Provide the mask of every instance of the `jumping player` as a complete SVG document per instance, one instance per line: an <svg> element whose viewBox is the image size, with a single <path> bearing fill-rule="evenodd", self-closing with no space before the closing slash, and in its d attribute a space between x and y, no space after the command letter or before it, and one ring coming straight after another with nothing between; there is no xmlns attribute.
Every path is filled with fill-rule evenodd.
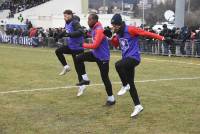
<svg viewBox="0 0 200 134"><path fill-rule="evenodd" d="M65 29L66 31L60 33L59 36L60 37L67 37L67 46L62 46L57 49L56 48L55 54L56 52L57 57L63 66L63 70L62 71L59 75L63 75L67 73L66 72L70 71L70 67L67 63L65 59L64 54L68 54L72 55L73 60L76 71L78 76L79 82L83 81L81 80L85 80L89 81L89 80L86 73L84 72L80 72L83 71L78 69L78 64L81 66L81 67L85 65L83 63L77 63L77 61L76 56L79 54L84 52L84 49L82 48L83 40L84 42L83 34L84 32L79 22L80 20L81 19L76 17L78 16L74 16L72 11L70 10L65 10L63 14L64 14L64 19L66 23L65 25ZM79 88L79 92L78 92L77 96L79 96L82 94L82 90L86 89L85 85L81 85Z"/></svg>
<svg viewBox="0 0 200 134"><path fill-rule="evenodd" d="M90 14L88 18L88 24L91 30L91 32L93 43L89 44L85 43L83 45L84 48L94 49L92 51L86 52L81 54L77 57L78 65L82 65L85 61L90 62L96 62L99 68L102 80L105 86L106 91L108 96L106 103L106 106L110 106L115 104L115 99L113 95L111 82L110 81L108 73L109 73L109 62L110 58L109 43L106 37L103 33L104 30L103 29L101 24L98 20L98 16L95 14ZM82 80L79 84L79 85L88 84L88 81ZM82 72L86 73L85 72L85 66L79 66L79 70L83 70Z"/></svg>
<svg viewBox="0 0 200 134"><path fill-rule="evenodd" d="M118 95L122 95L126 93L129 89L130 94L135 105L135 106L134 110L130 117L133 117L137 115L143 110L143 106L141 105L134 81L135 71L135 67L139 64L141 60L138 43L138 38L139 36L143 36L153 38L160 40L164 40L164 37L153 33L142 30L133 26L129 26L125 24L126 23L122 21L122 18L120 14L116 14L112 17L111 22L115 34L117 35L112 37L111 42L116 48L120 45L122 53L122 59L118 61L115 63L115 67L118 73L123 85L121 89L118 93ZM109 31L104 31L105 36L111 36L108 34L112 32Z"/></svg>

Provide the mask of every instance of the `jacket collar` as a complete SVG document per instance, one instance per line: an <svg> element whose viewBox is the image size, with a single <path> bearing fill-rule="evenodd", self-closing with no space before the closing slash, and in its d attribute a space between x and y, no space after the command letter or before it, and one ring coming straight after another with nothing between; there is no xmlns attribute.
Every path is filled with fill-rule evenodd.
<svg viewBox="0 0 200 134"><path fill-rule="evenodd" d="M97 22L92 28L93 31L96 27L101 26L103 25L99 22Z"/></svg>

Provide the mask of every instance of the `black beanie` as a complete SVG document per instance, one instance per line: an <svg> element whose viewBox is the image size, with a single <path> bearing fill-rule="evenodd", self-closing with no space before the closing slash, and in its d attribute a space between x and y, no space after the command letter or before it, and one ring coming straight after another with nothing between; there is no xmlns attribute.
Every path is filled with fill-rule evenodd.
<svg viewBox="0 0 200 134"><path fill-rule="evenodd" d="M111 22L111 24L117 25L121 25L122 23L122 18L120 14L116 14L112 17Z"/></svg>

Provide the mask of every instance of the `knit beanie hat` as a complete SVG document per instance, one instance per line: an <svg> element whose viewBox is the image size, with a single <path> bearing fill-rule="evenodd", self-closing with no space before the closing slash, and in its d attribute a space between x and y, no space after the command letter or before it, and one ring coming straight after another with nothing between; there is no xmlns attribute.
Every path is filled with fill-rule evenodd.
<svg viewBox="0 0 200 134"><path fill-rule="evenodd" d="M122 18L120 14L116 14L112 17L111 22L111 24L117 25L121 25L122 23Z"/></svg>

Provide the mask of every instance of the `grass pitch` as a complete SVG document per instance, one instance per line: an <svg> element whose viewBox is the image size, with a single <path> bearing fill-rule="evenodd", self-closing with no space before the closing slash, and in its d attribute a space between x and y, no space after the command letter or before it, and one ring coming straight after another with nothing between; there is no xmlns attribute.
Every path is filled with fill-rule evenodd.
<svg viewBox="0 0 200 134"><path fill-rule="evenodd" d="M113 64L120 58L120 53L116 52L111 52L110 73L110 78L113 83L113 89L117 102L115 106L109 108L101 106L106 102L106 95L104 86L99 85L88 87L82 97L76 97L77 89L73 87L77 81L77 77L73 65L71 56L67 55L66 58L72 69L67 75L60 77L58 74L62 68L56 57L53 49L43 48L29 48L0 44L0 134L91 134L200 134L200 59L190 58L153 56L143 55L142 63L136 68L136 85L142 103L144 107L144 111L135 119L131 119L130 115L133 109L133 104L129 93L119 97L115 95L122 85L115 83L120 81ZM102 84L98 68L95 63L86 63L86 69L92 84Z"/></svg>

